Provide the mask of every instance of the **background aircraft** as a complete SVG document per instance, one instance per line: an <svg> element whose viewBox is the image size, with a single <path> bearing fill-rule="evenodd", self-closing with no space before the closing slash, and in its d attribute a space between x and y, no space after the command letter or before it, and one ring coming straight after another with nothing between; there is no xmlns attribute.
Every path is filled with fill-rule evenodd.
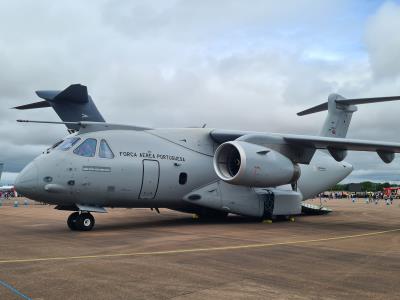
<svg viewBox="0 0 400 300"><path fill-rule="evenodd" d="M15 196L15 191L14 186L0 186L0 196L2 196L4 192L12 192ZM0 179L1 181L1 177L4 167L4 163L1 163L0 161Z"/></svg>
<svg viewBox="0 0 400 300"><path fill-rule="evenodd" d="M327 110L328 114L319 136L236 131L205 128L190 128L158 129L106 123L88 94L86 86L72 85L63 91L42 91L36 92L44 101L17 107L19 110L51 106L64 122L22 121L29 122L65 124L70 132L74 132L58 142L24 168L17 178L15 183L17 191L31 199L57 205L56 209L76 211L68 218L68 226L73 230L92 230L95 220L90 212L106 212L105 207L129 207L168 208L185 212L196 213L201 217L224 217L229 213L258 218L269 218L301 214L302 201L323 191L344 179L352 170L352 166L343 161L348 150L363 151L375 151L385 163L390 163L394 158L394 153L400 152L400 143L377 142L351 139L345 139L353 112L357 111L356 104L398 100L400 97L346 99L336 94L330 95L327 102L298 114L302 115Z"/></svg>

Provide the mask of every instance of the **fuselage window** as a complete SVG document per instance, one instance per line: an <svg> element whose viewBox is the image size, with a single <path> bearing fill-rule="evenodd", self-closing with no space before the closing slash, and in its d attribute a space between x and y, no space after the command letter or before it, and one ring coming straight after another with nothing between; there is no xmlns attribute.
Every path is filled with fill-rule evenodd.
<svg viewBox="0 0 400 300"><path fill-rule="evenodd" d="M110 159L114 158L114 155L107 142L103 139L100 142L99 153L99 157L102 158L106 158Z"/></svg>
<svg viewBox="0 0 400 300"><path fill-rule="evenodd" d="M179 179L179 184L182 185L186 184L187 180L187 173L182 172L181 174L180 172Z"/></svg>
<svg viewBox="0 0 400 300"><path fill-rule="evenodd" d="M76 144L80 139L81 138L75 137L71 137L73 138L68 138L58 146L58 149L63 151L67 151L68 150Z"/></svg>
<svg viewBox="0 0 400 300"><path fill-rule="evenodd" d="M96 150L97 140L92 138L88 138L72 152L76 153L75 154L86 157L91 157L95 156Z"/></svg>

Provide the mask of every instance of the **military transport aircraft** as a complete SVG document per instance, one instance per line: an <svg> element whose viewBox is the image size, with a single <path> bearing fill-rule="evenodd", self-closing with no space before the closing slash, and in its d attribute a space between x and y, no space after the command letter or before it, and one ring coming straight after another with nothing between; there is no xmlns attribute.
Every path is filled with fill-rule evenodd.
<svg viewBox="0 0 400 300"><path fill-rule="evenodd" d="M229 213L258 218L270 218L300 214L302 210L302 201L322 192L344 179L353 169L349 163L343 161L348 150L363 151L375 151L384 162L389 163L394 159L394 153L400 152L400 143L378 142L345 138L353 112L357 110L355 105L376 102L399 100L400 97L346 99L336 94L331 94L326 102L298 114L302 115L328 110L328 114L319 136L237 131L206 128L152 128L106 123L98 111L85 86L75 84L62 91L38 91L37 95L45 100L15 108L22 109L52 107L64 122L54 122L18 120L22 122L30 122L66 125L71 134L56 143L26 166L16 179L15 185L18 192L31 199L56 205L56 209L74 211L69 217L67 223L71 230L91 230L95 222L92 212L106 212L106 207L142 208L167 208L179 211L197 214L201 217L225 217Z"/></svg>

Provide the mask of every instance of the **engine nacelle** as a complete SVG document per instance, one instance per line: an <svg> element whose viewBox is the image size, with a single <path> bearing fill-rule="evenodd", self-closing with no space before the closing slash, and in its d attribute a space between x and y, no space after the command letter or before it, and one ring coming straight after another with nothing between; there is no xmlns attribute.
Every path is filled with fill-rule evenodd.
<svg viewBox="0 0 400 300"><path fill-rule="evenodd" d="M300 175L300 169L298 165L293 163L290 159L276 151L262 146L242 141L232 141L221 144L218 148L215 153L213 162L215 171L219 178L224 181L231 184L255 187L271 187L283 185L296 182Z"/></svg>

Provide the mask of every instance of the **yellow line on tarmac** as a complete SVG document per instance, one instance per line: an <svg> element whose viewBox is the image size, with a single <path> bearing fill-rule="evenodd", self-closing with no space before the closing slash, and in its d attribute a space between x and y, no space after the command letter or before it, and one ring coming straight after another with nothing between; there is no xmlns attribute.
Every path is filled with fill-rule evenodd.
<svg viewBox="0 0 400 300"><path fill-rule="evenodd" d="M351 235L335 237L315 239L295 241L291 241L272 243L268 243L252 244L232 246L215 247L203 248L181 249L161 251L147 252L118 253L114 254L85 255L79 256L52 257L17 259L0 260L0 264L34 262L56 261L67 260L87 259L108 258L116 257L139 256L164 255L171 254L178 254L202 252L206 252L230 250L246 249L267 247L302 244L318 242L342 240L346 239L367 237L396 232L400 231L400 228L390 230Z"/></svg>

